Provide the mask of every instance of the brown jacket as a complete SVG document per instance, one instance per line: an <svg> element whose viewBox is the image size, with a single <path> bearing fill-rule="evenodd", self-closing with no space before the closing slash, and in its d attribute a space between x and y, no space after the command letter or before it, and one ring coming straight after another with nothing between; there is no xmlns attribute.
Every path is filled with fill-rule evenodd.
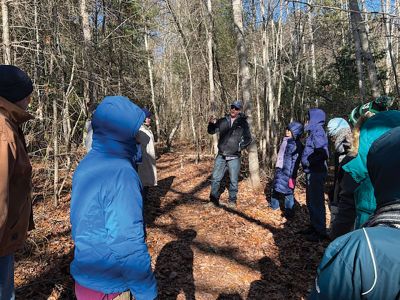
<svg viewBox="0 0 400 300"><path fill-rule="evenodd" d="M9 255L22 247L26 237L28 229L33 228L31 193L31 181L32 169L26 149L24 137L19 126L33 117L28 113L14 104L0 97L0 256Z"/></svg>

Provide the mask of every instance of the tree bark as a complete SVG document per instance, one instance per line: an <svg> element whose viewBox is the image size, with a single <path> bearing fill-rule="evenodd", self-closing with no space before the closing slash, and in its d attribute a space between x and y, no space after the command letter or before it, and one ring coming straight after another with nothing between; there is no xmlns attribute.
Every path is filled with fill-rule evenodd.
<svg viewBox="0 0 400 300"><path fill-rule="evenodd" d="M244 32L242 14L242 0L232 0L232 4L234 21L237 37L237 48L239 59L240 68L241 86L243 100L245 107L245 111L248 118L248 122L254 138L252 111L250 89L251 91L251 81L248 63L247 60L247 53L244 36ZM257 144L254 139L253 140L248 149L249 153L249 165L250 179L251 183L254 188L259 188L261 185L259 173L259 165Z"/></svg>
<svg viewBox="0 0 400 300"><path fill-rule="evenodd" d="M364 103L366 99L365 81L364 74L364 68L362 60L362 52L360 39L358 30L357 29L353 22L351 22L351 27L354 41L355 45L355 51L356 63L358 79L358 85L360 93L360 98L362 103Z"/></svg>
<svg viewBox="0 0 400 300"><path fill-rule="evenodd" d="M208 64L208 68L209 90L209 100L211 111L211 113L214 117L216 114L215 90L214 79L214 67L213 63L214 59L213 48L213 28L212 9L212 5L211 0L207 0L208 21L207 36L207 42ZM215 133L212 137L212 148L215 155L218 153L218 137Z"/></svg>
<svg viewBox="0 0 400 300"><path fill-rule="evenodd" d="M8 16L9 18L8 5L8 0L1 0L2 18L3 39L3 56L4 64L8 64L7 65L11 64L11 47L10 40L9 25L9 21Z"/></svg>
<svg viewBox="0 0 400 300"><path fill-rule="evenodd" d="M309 31L310 47L311 62L312 72L312 76L313 82L315 82L317 77L316 72L315 52L314 37L313 32L313 18L311 10L309 8L308 15L308 27ZM312 5L312 0L307 0L308 5Z"/></svg>
<svg viewBox="0 0 400 300"><path fill-rule="evenodd" d="M363 23L359 7L357 0L349 0L349 6L352 25L356 29L353 33L355 40L359 39L361 46L362 55L367 68L369 79L371 86L373 97L377 97L380 95L380 91L376 65L370 49L368 37L365 24ZM354 32L358 32L358 35L354 33Z"/></svg>
<svg viewBox="0 0 400 300"><path fill-rule="evenodd" d="M144 36L145 48L147 55L147 62L149 77L151 93L151 101L153 108L155 119L157 138L156 136L157 141L160 137L161 132L160 129L158 109L155 100L154 82L153 77L153 68L148 43L148 37L147 28L146 26Z"/></svg>
<svg viewBox="0 0 400 300"><path fill-rule="evenodd" d="M86 0L80 0L80 12L82 20L82 27L84 39L84 51L83 55L84 59L83 66L86 71L87 76L86 81L84 78L84 95L86 106L86 111L87 117L94 108L94 103L92 87L93 87L92 79L92 69L91 54L90 52L92 40L92 36L89 19L89 15L87 9Z"/></svg>

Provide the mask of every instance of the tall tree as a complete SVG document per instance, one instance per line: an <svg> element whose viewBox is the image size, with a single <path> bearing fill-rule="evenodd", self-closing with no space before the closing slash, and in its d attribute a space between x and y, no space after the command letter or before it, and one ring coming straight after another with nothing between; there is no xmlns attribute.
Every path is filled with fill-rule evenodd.
<svg viewBox="0 0 400 300"><path fill-rule="evenodd" d="M251 83L250 72L247 59L247 52L244 35L243 18L242 13L243 15L242 0L232 0L233 17L237 36L237 49L239 60L240 70L239 68L242 96L245 106L245 110L252 133L254 139L254 133L252 112L251 93ZM259 188L261 184L259 173L259 164L257 144L253 138L253 141L249 147L249 164L250 178L253 188Z"/></svg>
<svg viewBox="0 0 400 300"><path fill-rule="evenodd" d="M11 64L11 51L9 23L8 0L1 0L2 20L2 25L3 35L2 33L3 41L3 54L4 64Z"/></svg>
<svg viewBox="0 0 400 300"><path fill-rule="evenodd" d="M380 95L380 91L378 78L376 65L370 48L366 27L362 19L359 6L357 0L349 0L349 5L352 27L356 29L353 32L353 36L356 46L358 43L361 47L361 52L368 71L369 80L371 87L372 93L374 97L378 97Z"/></svg>
<svg viewBox="0 0 400 300"><path fill-rule="evenodd" d="M208 23L207 30L207 42L208 64L208 69L209 91L209 99L211 110L212 115L216 115L215 91L214 78L214 68L213 35L214 30L213 27L212 4L211 0L207 0ZM212 139L213 149L214 154L217 154L218 150L217 146L218 142L218 138L217 135L212 135Z"/></svg>

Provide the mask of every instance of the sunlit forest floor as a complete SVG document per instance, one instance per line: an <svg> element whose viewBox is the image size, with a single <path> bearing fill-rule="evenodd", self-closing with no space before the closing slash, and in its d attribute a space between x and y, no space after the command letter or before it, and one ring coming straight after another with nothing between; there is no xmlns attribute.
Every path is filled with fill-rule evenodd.
<svg viewBox="0 0 400 300"><path fill-rule="evenodd" d="M228 299L232 300L277 299L302 299L306 298L314 280L316 269L327 243L309 243L295 232L307 226L308 218L304 191L300 186L296 191L296 198L299 202L294 220L286 220L280 211L273 211L268 208L264 190L253 191L247 179L242 179L239 186L238 205L235 209L223 205L227 200L227 190L221 197L221 207L207 206L210 186L210 176L213 164L212 158L203 158L199 164L195 164L193 157L184 152L176 152L162 155L157 162L159 178L159 185L151 189L145 207L145 217L147 224L147 241L159 287L160 300L169 299ZM56 209L52 203L52 198L36 193L34 208L36 227L30 234L25 248L16 255L16 299L73 299L73 281L69 274L69 264L72 260L73 252L69 219L69 207L70 195L65 193ZM40 166L35 165L36 171L34 181L37 192L44 183L46 171L39 172ZM65 186L66 191L70 189L70 179Z"/></svg>

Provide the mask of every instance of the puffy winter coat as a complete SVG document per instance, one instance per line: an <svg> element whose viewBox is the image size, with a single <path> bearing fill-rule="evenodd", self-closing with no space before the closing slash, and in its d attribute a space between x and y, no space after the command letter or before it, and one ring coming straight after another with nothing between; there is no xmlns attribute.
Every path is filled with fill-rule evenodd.
<svg viewBox="0 0 400 300"><path fill-rule="evenodd" d="M309 123L305 127L305 129L309 134L306 140L305 147L302 156L301 162L305 173L316 172L314 173L326 172L327 170L326 160L328 159L328 139L323 127L325 123L325 112L320 109L314 108L309 110L308 115Z"/></svg>
<svg viewBox="0 0 400 300"><path fill-rule="evenodd" d="M297 122L293 122L288 125L288 128L291 132L293 137L287 140L287 144L284 155L282 168L277 168L275 172L273 189L278 192L286 195L293 194L293 190L288 187L289 179L291 178L296 179L301 156L303 150L303 146L299 139L303 132L303 125Z"/></svg>
<svg viewBox="0 0 400 300"><path fill-rule="evenodd" d="M92 122L93 130L93 142L91 150L78 165L73 177L71 207L72 236L75 244L74 258L71 264L71 273L73 277L80 285L106 294L122 292L129 289L137 300L151 300L157 297L157 289L156 282L151 269L151 259L144 239L143 208L140 180L132 165L132 158L135 154L135 136L144 120L145 116L141 109L127 98L119 96L105 97L95 111Z"/></svg>
<svg viewBox="0 0 400 300"><path fill-rule="evenodd" d="M369 119L362 125L359 138L359 147L357 156L352 160L343 166L344 171L351 175L352 179L359 185L354 191L354 198L356 213L355 229L358 229L369 217L376 210L376 201L374 195L374 189L370 181L370 180L367 168L367 155L372 143L386 132L395 127L400 126L400 112L395 110L379 113ZM352 199L347 200L352 202Z"/></svg>
<svg viewBox="0 0 400 300"><path fill-rule="evenodd" d="M223 118L219 119L216 123L208 123L208 133L211 134L219 133L218 149L220 154L224 156L240 156L240 152L244 149L250 144L252 140L250 131L249 126L247 122L247 117L241 113L235 120L231 126L230 116L228 115Z"/></svg>

